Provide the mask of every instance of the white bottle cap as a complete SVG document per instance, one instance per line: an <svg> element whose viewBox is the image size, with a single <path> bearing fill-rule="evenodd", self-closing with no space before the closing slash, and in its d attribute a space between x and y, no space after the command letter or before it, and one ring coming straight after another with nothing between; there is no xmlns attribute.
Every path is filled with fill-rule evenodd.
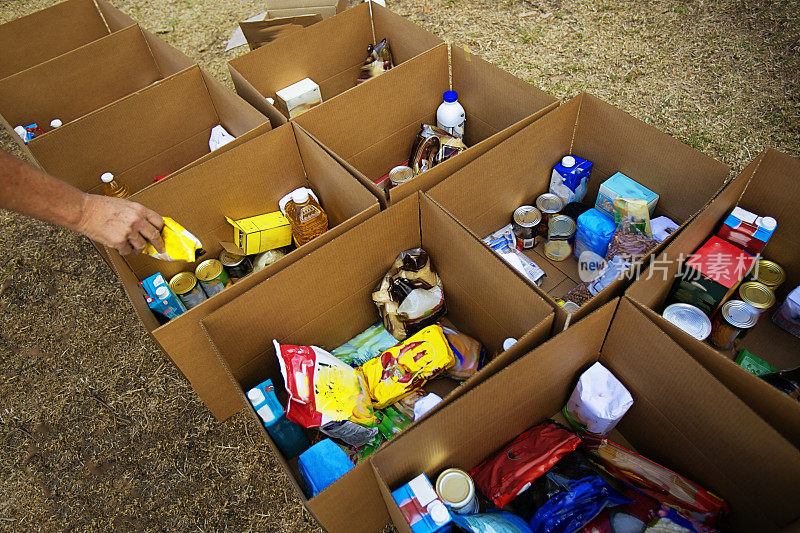
<svg viewBox="0 0 800 533"><path fill-rule="evenodd" d="M55 118L57 119L53 119L50 123L50 126L53 128L57 128L63 125L63 122L59 119Z"/></svg>
<svg viewBox="0 0 800 533"><path fill-rule="evenodd" d="M575 158L571 155L567 155L562 158L561 162L562 166L569 168L575 166L576 162Z"/></svg>
<svg viewBox="0 0 800 533"><path fill-rule="evenodd" d="M159 299L164 299L168 298L169 294L169 289L165 286L161 286L157 288L155 292L157 297L161 298Z"/></svg>
<svg viewBox="0 0 800 533"><path fill-rule="evenodd" d="M518 342L517 341L517 340L513 338L508 338L503 341L502 347L503 346L504 351L509 349Z"/></svg>
<svg viewBox="0 0 800 533"><path fill-rule="evenodd" d="M446 508L444 504L439 500L434 500L427 506L427 510L435 524L440 525L444 525L449 521L450 517L449 513Z"/></svg>
<svg viewBox="0 0 800 533"><path fill-rule="evenodd" d="M27 140L27 131L24 126L19 126L15 127L14 130L23 140Z"/></svg>
<svg viewBox="0 0 800 533"><path fill-rule="evenodd" d="M106 172L101 175L101 181L104 183L109 183L114 180L114 176L111 172Z"/></svg>
<svg viewBox="0 0 800 533"><path fill-rule="evenodd" d="M768 231L774 231L777 226L777 221L772 217L760 217L756 219L756 225L761 227Z"/></svg>
<svg viewBox="0 0 800 533"><path fill-rule="evenodd" d="M300 188L295 190L291 193L291 200L296 204L300 204L304 203L308 200L309 196L308 191L304 188Z"/></svg>

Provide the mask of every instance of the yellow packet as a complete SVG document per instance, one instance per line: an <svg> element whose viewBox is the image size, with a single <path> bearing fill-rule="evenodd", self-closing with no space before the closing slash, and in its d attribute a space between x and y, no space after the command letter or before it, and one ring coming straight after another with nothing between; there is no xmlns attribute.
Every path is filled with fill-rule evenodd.
<svg viewBox="0 0 800 533"><path fill-rule="evenodd" d="M202 255L202 243L191 233L171 218L167 217L163 217L164 226L161 231L161 235L164 242L165 252L163 253L158 252L152 244L148 242L142 253L163 261L177 261L194 262L197 255Z"/></svg>
<svg viewBox="0 0 800 533"><path fill-rule="evenodd" d="M652 232L650 224L650 217L646 200L619 197L614 200L614 220L618 227L623 222L629 224L629 230L646 236L652 238Z"/></svg>
<svg viewBox="0 0 800 533"><path fill-rule="evenodd" d="M429 380L455 364L455 357L441 327L436 324L425 328L401 343L385 351L378 356L368 361L359 368L366 383L366 389L375 402L375 409L381 409L398 401L421 387Z"/></svg>

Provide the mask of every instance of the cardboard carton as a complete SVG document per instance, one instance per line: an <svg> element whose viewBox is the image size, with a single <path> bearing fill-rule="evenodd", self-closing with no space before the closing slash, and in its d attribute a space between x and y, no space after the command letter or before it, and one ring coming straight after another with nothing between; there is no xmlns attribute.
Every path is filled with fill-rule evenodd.
<svg viewBox="0 0 800 533"><path fill-rule="evenodd" d="M46 131L51 130L50 121L57 118L65 124L137 91L159 80L192 66L194 62L178 51L137 26L130 26L71 51L0 80L0 112L4 126L12 133L12 127L35 122ZM14 132L13 137L24 151L33 159L27 145Z"/></svg>
<svg viewBox="0 0 800 533"><path fill-rule="evenodd" d="M797 186L800 181L800 160L770 149L761 154L721 192L719 196L654 259L651 266L626 292L626 296L642 307L648 317L662 328L705 367L776 428L800 447L800 404L732 361L741 347L780 369L787 369L800 365L800 340L773 323L771 316L789 292L800 284L800 258L796 252L800 247L800 218L797 213L800 197ZM723 352L714 349L706 343L697 340L665 320L660 316L682 263L716 231L735 206L776 219L778 224L761 257L777 262L785 271L786 279L776 292L777 302L734 350Z"/></svg>
<svg viewBox="0 0 800 533"><path fill-rule="evenodd" d="M233 228L234 238L232 244L239 247L234 251L248 255L261 253L265 251L290 245L292 241L292 235L289 220L278 211L270 212L238 220L226 219Z"/></svg>
<svg viewBox="0 0 800 533"><path fill-rule="evenodd" d="M424 472L433 481L442 470L453 467L469 470L526 429L560 413L582 372L598 360L617 377L632 394L634 402L609 438L682 475L728 501L730 508L730 521L734 531L773 531L788 525L800 517L800 497L795 480L800 473L800 455L794 447L626 299L619 304L614 300L488 379L484 383L400 435L371 461L392 521L400 532L411 532L389 492Z"/></svg>
<svg viewBox="0 0 800 533"><path fill-rule="evenodd" d="M346 163L361 174L365 183L385 203L395 202L420 190L426 190L522 128L556 107L557 103L555 98L458 47L453 47L448 56L448 46L439 46L331 101L307 112L296 119L297 123ZM375 184L393 168L408 161L414 140L419 132L421 123L436 125L436 110L443 100L443 93L450 89L457 91L459 101L466 111L465 142L469 149L396 187L388 193Z"/></svg>
<svg viewBox="0 0 800 533"><path fill-rule="evenodd" d="M553 318L552 309L532 291L503 263L425 196L420 194L409 198L386 210L278 273L204 319L202 324L244 400L244 392L268 378L272 379L279 397L283 392L283 381L272 343L273 338L284 344L314 345L333 350L380 319L370 295L401 251L421 246L427 251L443 283L448 319L463 332L478 339L490 354L496 354L480 372L456 388L456 382L444 377L432 383L445 404L470 391L488 376L502 368L526 350L547 338ZM303 503L328 531L377 531L388 519L368 463L362 462L319 495ZM297 471L287 463L270 441L271 446L289 475L295 488L299 488ZM506 337L517 337L519 342L507 351L497 354Z"/></svg>
<svg viewBox="0 0 800 533"><path fill-rule="evenodd" d="M548 192L552 168L564 155L572 154L594 162L583 203L593 205L600 185L612 174L620 171L661 196L654 214L668 216L680 225L686 223L714 197L729 174L729 167L670 137L591 95L584 93L565 103L463 168L429 191L430 196L481 239L511 222L512 212L521 205L533 205L539 195ZM554 262L544 257L543 242L527 254L548 274L539 289L550 302L563 296L582 281L576 260L571 256L564 261ZM556 328L561 329L570 319L573 323L621 293L629 280L622 278L616 280L569 316L563 308L557 308ZM650 254L656 253L665 246L665 241ZM648 254L639 263L647 262ZM635 274L637 267L629 272Z"/></svg>
<svg viewBox="0 0 800 533"><path fill-rule="evenodd" d="M225 150L246 141L248 132L257 128L263 131L271 126L265 117L196 66L193 66L31 140L27 146L42 168L53 175L87 192L101 192L99 176L105 172L111 172L134 192L152 184L155 178L178 170L208 155L210 151L208 143L211 129L220 123L237 139L221 149Z"/></svg>
<svg viewBox="0 0 800 533"><path fill-rule="evenodd" d="M0 79L79 47L135 23L130 18L120 17L106 21L93 0L68 0L0 26Z"/></svg>
<svg viewBox="0 0 800 533"><path fill-rule="evenodd" d="M306 28L293 32L229 62L230 73L238 94L269 117L274 124L286 122L289 117L267 102L266 97L276 99L275 92L308 77L320 86L323 104L354 87L362 65L367 57L367 47L387 38L391 47L394 64L399 65L440 44L442 40L404 18L378 5L366 2ZM366 107L376 111L382 105L381 99L371 101Z"/></svg>
<svg viewBox="0 0 800 533"><path fill-rule="evenodd" d="M111 262L145 327L190 382L195 391L217 418L224 420L242 408L241 400L201 329L200 320L214 310L242 295L251 287L346 231L379 211L379 205L357 180L301 132L295 133L292 126L285 126L262 134L243 144L210 157L193 167L177 173L133 195L131 199L176 220L200 238L207 253L200 260L217 257L222 248L221 241L230 241L232 229L225 216L242 218L250 214L278 210L278 200L286 193L300 186L307 186L316 191L328 216L330 228L326 233L295 250L263 270L245 277L226 290L164 325L159 325L142 298L137 282L159 271L168 279L180 271L193 270L197 263L165 263L141 254L122 257L108 249Z"/></svg>

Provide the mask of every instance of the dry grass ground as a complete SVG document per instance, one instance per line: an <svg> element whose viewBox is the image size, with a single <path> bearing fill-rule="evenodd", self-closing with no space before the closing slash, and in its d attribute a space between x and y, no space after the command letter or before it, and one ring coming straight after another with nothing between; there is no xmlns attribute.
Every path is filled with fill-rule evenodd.
<svg viewBox="0 0 800 533"><path fill-rule="evenodd" d="M223 425L216 422L171 363L164 358L142 329L118 282L84 238L43 223L0 210L0 528L15 531L43 530L310 531L319 529L301 506L250 419L240 415ZM611 0L394 0L389 6L444 38L463 46L560 98L587 90L737 169L768 145L800 156L800 2L756 0L658 0L638 2ZM237 20L264 9L257 0L123 0L115 3L230 86L225 61L236 54L224 52L225 43ZM0 0L0 23L51 5L53 0Z"/></svg>

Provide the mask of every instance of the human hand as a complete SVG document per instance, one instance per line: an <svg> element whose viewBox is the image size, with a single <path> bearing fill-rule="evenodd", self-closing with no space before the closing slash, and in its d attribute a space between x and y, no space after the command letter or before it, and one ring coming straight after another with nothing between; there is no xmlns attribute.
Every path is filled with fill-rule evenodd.
<svg viewBox="0 0 800 533"><path fill-rule="evenodd" d="M123 256L135 252L140 252L145 248L147 240L160 252L164 252L164 245L160 232L164 222L160 215L138 203L123 199L92 194L87 194L85 198L80 222L75 229L93 240L115 249Z"/></svg>

